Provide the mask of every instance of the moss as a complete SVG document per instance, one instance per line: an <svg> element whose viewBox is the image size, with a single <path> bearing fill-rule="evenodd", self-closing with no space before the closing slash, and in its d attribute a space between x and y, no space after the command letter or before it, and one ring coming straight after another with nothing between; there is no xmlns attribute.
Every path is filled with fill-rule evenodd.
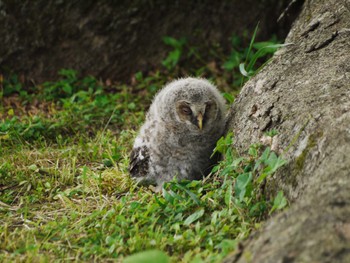
<svg viewBox="0 0 350 263"><path fill-rule="evenodd" d="M304 168L306 158L311 149L315 147L317 144L317 140L323 136L323 132L318 132L311 135L308 140L306 148L303 151L296 159L295 163L296 167L296 174Z"/></svg>

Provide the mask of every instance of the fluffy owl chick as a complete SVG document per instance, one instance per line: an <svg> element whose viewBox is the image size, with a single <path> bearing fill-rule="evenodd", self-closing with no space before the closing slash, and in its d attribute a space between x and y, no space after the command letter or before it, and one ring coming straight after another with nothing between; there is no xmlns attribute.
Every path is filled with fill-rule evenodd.
<svg viewBox="0 0 350 263"><path fill-rule="evenodd" d="M146 120L141 129L134 143L130 158L130 164L129 168L131 176L144 185L162 185L164 182L172 180L175 176L178 180L185 179L193 180L201 178L209 173L214 162L210 157L218 139L222 136L225 122L225 101L216 88L211 83L204 79L196 78L184 78L172 82L165 86L155 97L146 116Z"/></svg>

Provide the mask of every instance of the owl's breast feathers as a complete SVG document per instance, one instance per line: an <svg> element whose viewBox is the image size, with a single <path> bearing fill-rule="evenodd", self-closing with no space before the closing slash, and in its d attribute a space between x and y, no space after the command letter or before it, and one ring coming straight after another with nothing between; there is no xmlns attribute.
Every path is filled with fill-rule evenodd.
<svg viewBox="0 0 350 263"><path fill-rule="evenodd" d="M150 159L148 147L144 146L140 146L142 147L137 147L132 149L132 151L130 155L130 159L129 170L132 177L142 177L147 176L149 169L149 157Z"/></svg>

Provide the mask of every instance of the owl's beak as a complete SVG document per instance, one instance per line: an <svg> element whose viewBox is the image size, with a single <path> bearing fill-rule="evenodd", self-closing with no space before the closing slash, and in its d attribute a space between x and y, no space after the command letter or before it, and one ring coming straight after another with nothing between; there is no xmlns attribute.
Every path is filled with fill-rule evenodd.
<svg viewBox="0 0 350 263"><path fill-rule="evenodd" d="M202 130L203 122L203 116L201 112L200 112L197 117L198 124L198 128L201 130Z"/></svg>

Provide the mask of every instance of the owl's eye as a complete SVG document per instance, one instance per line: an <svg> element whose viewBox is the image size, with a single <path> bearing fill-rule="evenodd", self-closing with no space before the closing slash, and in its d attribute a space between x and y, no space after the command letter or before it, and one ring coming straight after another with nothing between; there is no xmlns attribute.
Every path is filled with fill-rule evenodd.
<svg viewBox="0 0 350 263"><path fill-rule="evenodd" d="M186 115L191 115L192 113L192 111L189 107L185 106L181 108L182 113Z"/></svg>

